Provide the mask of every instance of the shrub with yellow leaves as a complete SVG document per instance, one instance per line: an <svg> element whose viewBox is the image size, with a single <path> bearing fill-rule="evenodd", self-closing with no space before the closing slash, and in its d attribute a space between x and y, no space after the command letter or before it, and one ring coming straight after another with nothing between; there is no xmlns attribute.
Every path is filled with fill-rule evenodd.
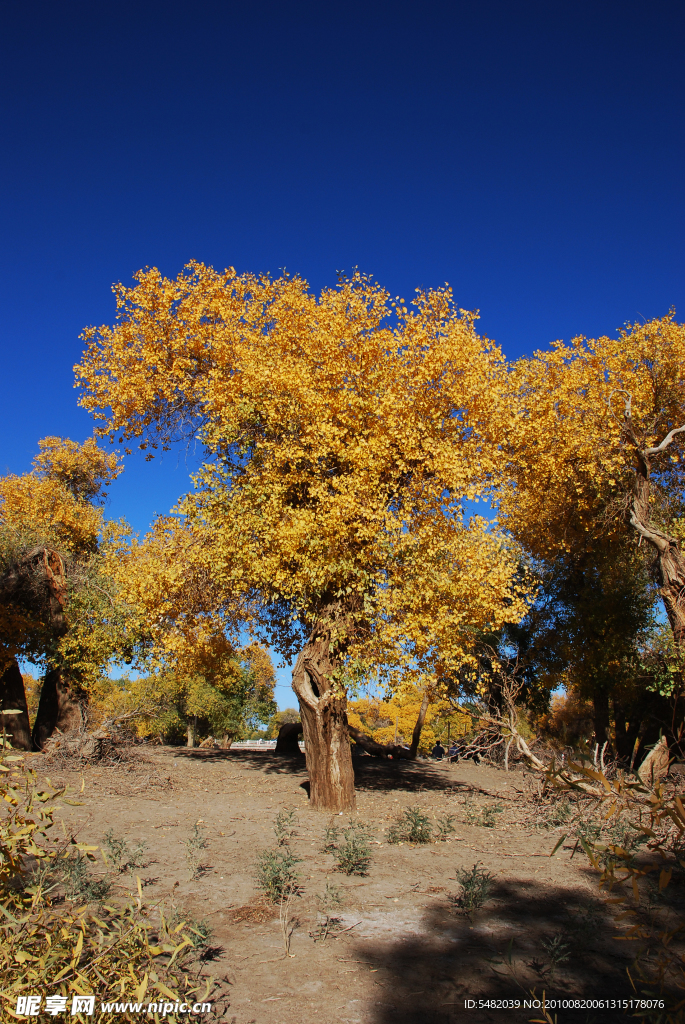
<svg viewBox="0 0 685 1024"><path fill-rule="evenodd" d="M95 994L99 1003L116 1000L190 1002L207 1000L215 988L213 979L201 978L193 951L196 945L184 920L172 927L143 902L139 879L137 899L81 905L68 901L55 901L59 865L66 855L93 858L96 848L69 841L62 844L50 838L57 799L70 802L64 790L41 789L35 774L17 755L0 756L0 795L4 809L0 822L0 1002L3 1020L18 1019L17 1002L21 996L62 996L70 1001L74 995ZM138 1015L128 1010L100 1016L101 1020L138 1020ZM90 1018L78 1012L73 1019L84 1022ZM163 1014L153 1013L151 1018L158 1022ZM178 1013L163 1019L177 1021Z"/></svg>

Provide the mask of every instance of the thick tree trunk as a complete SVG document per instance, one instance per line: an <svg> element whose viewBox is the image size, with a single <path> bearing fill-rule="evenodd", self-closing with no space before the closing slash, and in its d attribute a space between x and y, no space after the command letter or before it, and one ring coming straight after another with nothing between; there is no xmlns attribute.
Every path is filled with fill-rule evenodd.
<svg viewBox="0 0 685 1024"><path fill-rule="evenodd" d="M32 745L29 718L23 678L15 659L0 677L0 731L14 748L26 750L32 750ZM1 714L3 709L20 713L17 714Z"/></svg>
<svg viewBox="0 0 685 1024"><path fill-rule="evenodd" d="M233 735L227 734L229 733L224 733L222 738L221 747L223 749L230 749L234 738Z"/></svg>
<svg viewBox="0 0 685 1024"><path fill-rule="evenodd" d="M81 704L75 690L62 672L56 669L50 669L46 674L42 686L37 715L33 730L33 745L35 750L42 750L47 740L57 731L66 736L78 735L83 729L84 723Z"/></svg>
<svg viewBox="0 0 685 1024"><path fill-rule="evenodd" d="M187 727L187 748L195 748L197 716L194 716L188 720Z"/></svg>
<svg viewBox="0 0 685 1024"><path fill-rule="evenodd" d="M292 684L299 701L310 786L310 802L314 809L337 812L355 810L354 778L346 711L346 695L335 686L331 677L336 667L348 625L346 611L340 602L331 602L319 618L295 664Z"/></svg>
<svg viewBox="0 0 685 1024"><path fill-rule="evenodd" d="M410 748L410 759L415 759L417 755L421 734L425 719L429 702L429 693L427 688L424 693L419 712L412 736L412 742Z"/></svg>
<svg viewBox="0 0 685 1024"><path fill-rule="evenodd" d="M662 532L651 523L649 506L650 490L650 461L644 453L639 452L630 522L643 539L647 541L657 553L657 573L660 592L676 643L681 649L685 648L685 562L676 539Z"/></svg>
<svg viewBox="0 0 685 1024"><path fill-rule="evenodd" d="M303 731L303 727L301 723L286 723L280 727L274 753L278 755L293 756L301 756L302 754L299 745L299 738Z"/></svg>
<svg viewBox="0 0 685 1024"><path fill-rule="evenodd" d="M0 599L5 603L17 603L35 611L44 609L48 612L53 628L58 635L63 635L67 628L67 624L64 610L67 594L67 583L64 564L61 555L53 549L42 546L33 549L10 568L0 579Z"/></svg>

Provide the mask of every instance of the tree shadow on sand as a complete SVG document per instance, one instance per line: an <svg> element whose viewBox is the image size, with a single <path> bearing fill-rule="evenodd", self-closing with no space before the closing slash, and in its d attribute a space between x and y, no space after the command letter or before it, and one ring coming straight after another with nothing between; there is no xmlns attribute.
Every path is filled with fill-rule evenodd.
<svg viewBox="0 0 685 1024"><path fill-rule="evenodd" d="M454 1024L465 1021L477 1024L542 1020L540 1010L524 1007L523 1000L543 997L561 999L629 999L636 996L627 974L633 955L630 945L615 940L616 927L602 899L581 888L568 889L537 882L503 881L496 885L486 906L469 917L456 911L448 898L437 898L409 929L398 920L397 935L387 939L388 921L374 935L374 924L363 923L351 957L368 965L359 969L373 972L363 998L350 1001L345 1019L356 1017L368 1024ZM551 1009L559 1024L624 1024L636 1018L620 1008ZM479 999L521 1000L521 1008L491 1008L479 1006Z"/></svg>
<svg viewBox="0 0 685 1024"><path fill-rule="evenodd" d="M406 791L414 793L427 792L442 792L447 794L467 791L488 792L473 784L456 779L447 767L425 760L410 761L396 760L391 761L368 756L353 756L355 787L360 792ZM234 764L268 774L287 774L307 778L305 755L275 755L272 750L234 750L187 748L176 748L173 757L196 761L216 763L222 762Z"/></svg>

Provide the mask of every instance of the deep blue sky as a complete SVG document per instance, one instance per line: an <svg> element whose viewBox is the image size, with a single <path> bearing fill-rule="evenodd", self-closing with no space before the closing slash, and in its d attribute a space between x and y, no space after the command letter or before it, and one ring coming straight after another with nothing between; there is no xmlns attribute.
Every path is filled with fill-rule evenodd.
<svg viewBox="0 0 685 1024"><path fill-rule="evenodd" d="M79 358L82 327L113 320L111 284L150 264L174 276L190 258L241 270L299 272L317 288L335 282L335 270L358 266L407 299L415 287L451 282L460 305L482 310L481 328L513 356L573 335L610 333L627 320L664 314L672 304L684 316L684 6L681 0L590 0L319 3L229 2L43 3L5 2L0 16L2 267L0 278L0 340L3 356L0 471L26 471L39 438L51 433L82 439L91 432L91 421L77 408L71 366ZM112 491L109 515L125 515L141 531L156 511L165 512L187 486L186 457L178 452L155 468L133 458Z"/></svg>

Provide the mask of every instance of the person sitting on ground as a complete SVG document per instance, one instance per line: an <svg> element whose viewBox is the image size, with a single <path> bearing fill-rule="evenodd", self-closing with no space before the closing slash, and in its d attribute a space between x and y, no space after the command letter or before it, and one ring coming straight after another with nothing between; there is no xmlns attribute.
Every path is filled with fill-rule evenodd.
<svg viewBox="0 0 685 1024"><path fill-rule="evenodd" d="M457 760L459 756L459 747L456 741L453 741L447 753L448 758L451 760Z"/></svg>
<svg viewBox="0 0 685 1024"><path fill-rule="evenodd" d="M442 745L440 741L438 740L435 745L430 755L435 759L442 759L445 754L445 749Z"/></svg>

